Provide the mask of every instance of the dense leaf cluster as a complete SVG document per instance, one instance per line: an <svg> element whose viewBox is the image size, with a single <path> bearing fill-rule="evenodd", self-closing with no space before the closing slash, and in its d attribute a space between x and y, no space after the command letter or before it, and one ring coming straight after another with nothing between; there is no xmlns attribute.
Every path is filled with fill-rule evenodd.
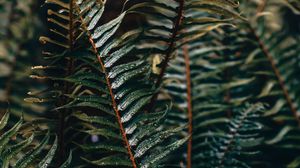
<svg viewBox="0 0 300 168"><path fill-rule="evenodd" d="M35 47L37 33L42 31L39 14L34 11L36 2L29 0L23 1L11 0L0 3L0 35L0 166L4 168L49 167L112 167L153 168L160 167L213 168L284 167L295 168L300 166L299 124L300 95L298 74L300 70L299 24L295 24L300 14L298 1L276 0L237 0L128 0L115 2L111 0L45 0L43 6L47 11L47 35L41 36L39 40L43 46L43 63L38 58L39 48ZM287 22L287 16L292 17Z"/></svg>

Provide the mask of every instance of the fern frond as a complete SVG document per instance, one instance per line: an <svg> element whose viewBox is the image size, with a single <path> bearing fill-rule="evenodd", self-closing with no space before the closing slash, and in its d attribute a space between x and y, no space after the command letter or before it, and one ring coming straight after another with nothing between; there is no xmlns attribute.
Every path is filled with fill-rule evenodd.
<svg viewBox="0 0 300 168"><path fill-rule="evenodd" d="M165 74L167 66L174 55L179 52L177 65L171 66L172 70L179 71L180 75L176 74L173 76L167 73L170 80L175 80L170 89L171 94L179 94L173 97L177 107L179 105L180 112L188 110L188 121L189 127L188 132L190 136L187 149L187 167L192 167L192 145L193 125L193 113L195 112L193 108L194 100L193 94L198 93L193 90L197 83L193 83L192 79L195 75L194 69L190 68L195 64L190 59L188 46L184 46L197 41L213 30L218 29L222 26L233 26L230 22L232 17L233 18L245 19L231 9L238 7L238 3L231 1L179 1L170 6L171 2L163 1L158 3L159 9L154 8L158 11L163 9L168 12L163 16L158 17L154 15L150 17L150 24L149 33L147 33L148 38L148 42L153 39L159 42L160 46L156 56L161 57L156 59L160 59L160 64L154 65L160 68L157 77L154 77L156 84L156 89L162 85L163 77ZM148 109L150 109L154 106L158 96L158 93L151 98ZM185 118L183 114L177 114L173 113L170 115L176 115L181 120ZM155 21L157 20L164 20L164 22ZM184 51L179 51L182 46ZM157 48L155 49L151 49L156 52ZM225 17L221 19L220 15Z"/></svg>
<svg viewBox="0 0 300 168"><path fill-rule="evenodd" d="M199 39L209 32L222 26L227 25L231 25L228 18L241 18L238 13L233 12L229 9L235 8L238 4L233 1L187 1L182 0L178 1L170 1L152 2L156 4L152 6L151 5L145 6L140 5L139 8L154 8L154 11L159 12L163 10L168 11L163 15L149 13L149 21L149 29L147 32L148 46L154 41L160 44L159 48L151 48L153 55L159 55L161 62L158 66L161 70L155 78L156 88L160 87L169 62L176 51L185 44ZM153 107L157 98L157 93L152 99L148 109ZM219 19L220 15L228 19ZM199 14L199 10L206 14ZM163 21L156 21L161 20Z"/></svg>
<svg viewBox="0 0 300 168"><path fill-rule="evenodd" d="M33 105L36 103L43 104L52 109L45 113L41 119L34 118L29 122L20 121L16 124L0 124L0 130L4 130L0 137L0 161L7 167L125 167L141 168L170 167L284 167L299 166L299 110L299 79L297 75L299 71L299 34L292 34L296 29L287 22L287 26L269 24L269 10L282 10L294 16L298 13L297 3L283 0L265 1L241 0L241 4L234 0L129 0L117 2L102 0L46 0L48 18L49 36L41 36L40 40L44 45L44 54L47 61L43 66L33 66L30 77L48 83L50 88L33 89L25 100ZM21 115L15 108L24 105L11 100L20 95L12 93L15 74L4 74L0 67L0 87L5 82L8 91L5 96L12 104L14 115ZM0 37L0 51L1 45L13 31L0 31L6 38ZM109 8L112 3L121 4L119 14ZM128 27L130 18L138 19L140 23ZM36 114L30 112L26 108L25 119ZM9 117L5 115L2 123L6 123ZM12 40L23 39L13 36ZM278 159L282 153L286 157ZM258 152L264 153L257 157ZM12 0L13 4L20 2ZM4 64L11 63L9 59ZM45 130L50 131L45 136Z"/></svg>
<svg viewBox="0 0 300 168"><path fill-rule="evenodd" d="M209 121L200 124L203 126L220 128L220 124L228 121L223 112L227 112L227 116L230 117L236 113L235 108L246 102L262 102L270 105L263 114L262 121L268 129L264 130L266 136L262 152L268 153L256 164L261 165L270 164L270 161L279 156L277 153L295 142L293 135L298 134L299 129L297 125L299 119L298 115L298 88L294 85L299 80L296 76L299 69L297 58L298 47L295 46L297 42L297 37L292 37L286 34L288 32L272 32L269 27L265 24L268 20L258 14L257 20L250 20L250 23L237 23L238 29L224 29L225 31L214 32L210 34L215 39L215 44L211 45L212 42L199 44L194 46L213 46L217 44L222 44L222 47L215 47L207 52L203 49L194 49L191 43L190 56L198 52L198 61L200 65L199 70L202 74L195 78L200 92L202 88L203 95L197 94L198 98L206 103L199 104L196 108L201 110L199 116ZM292 161L297 155L296 146L288 159L279 163L273 163L270 165L286 164ZM247 1L242 3L241 10L252 8L253 13L252 3ZM218 33L230 35L226 38ZM268 9L270 4L267 3L265 7ZM253 14L249 13L250 17ZM211 109L208 112L207 108ZM211 95L215 96L207 97Z"/></svg>
<svg viewBox="0 0 300 168"><path fill-rule="evenodd" d="M22 119L12 127L0 136L0 164L2 168L7 168L11 166L18 168L24 168L32 166L34 164L38 164L39 167L48 167L50 163L51 163L57 148L57 136L55 139L51 147L47 152L45 156L42 154L47 148L50 138L49 134L45 135L45 136L38 145L35 139L37 137L34 132L28 137L21 137L20 131L23 124L23 119ZM6 126L9 120L9 113L7 112L2 118L0 122L0 131L2 132Z"/></svg>
<svg viewBox="0 0 300 168"><path fill-rule="evenodd" d="M255 147L262 143L262 138L259 137L259 134L262 129L262 125L253 120L260 116L260 114L264 109L263 105L259 104L254 105L247 105L250 107L246 107L246 109L239 113L229 122L228 127L228 133L218 130L216 132L212 132L208 133L206 144L210 150L203 152L199 153L199 158L203 158L204 163L200 163L201 167L250 167L249 165L237 158L248 158L258 153L258 151L255 151ZM254 149L254 151L251 151L251 148Z"/></svg>
<svg viewBox="0 0 300 168"><path fill-rule="evenodd" d="M143 115L142 109L150 99L154 92L152 85L148 82L151 69L149 63L143 55L130 56L134 51L138 53L139 49L135 47L128 47L128 45L134 46L139 44L140 31L136 30L131 31L118 38L114 36L126 14L131 12L126 10L117 17L109 22L100 26L96 26L96 20L100 20L104 4L95 3L98 1L78 1L78 11L81 15L82 27L86 34L91 47L92 54L87 52L86 56L94 55L91 62L87 64L92 67L92 63L97 62L99 67L93 70L98 73L90 78L86 78L88 82L81 82L81 85L89 87L95 76L103 85L104 89L89 96L76 96L72 106L74 107L85 106L100 110L111 115L86 116L82 119L84 115L79 118L86 122L90 122L91 124L82 124L88 126L82 131L93 136L103 139L115 139L115 143L109 142L101 141L96 145L81 145L84 150L93 150L100 148L113 153L97 160L92 160L84 157L84 160L94 165L111 166L149 167L157 165L161 158L165 156L184 142L184 139L176 141L165 148L165 152L158 155L154 155L149 152L155 150L156 147L171 136L180 129L172 131L163 131L158 129L158 124L162 119L163 113L156 112L150 115ZM85 11L87 4L91 4L90 8L96 9L92 14ZM105 128L99 128L93 124L101 124ZM152 143L146 139L151 139L156 140ZM107 144L112 144L107 149ZM95 101L94 105L90 103Z"/></svg>
<svg viewBox="0 0 300 168"><path fill-rule="evenodd" d="M193 135L187 148L187 151L191 150L191 153L199 153L202 149L200 145L203 141L200 136L205 133L205 130L212 128L217 128L221 129L223 125L229 122L228 116L229 117L237 112L231 111L231 109L235 109L242 105L247 98L242 95L237 93L237 98L230 100L225 100L226 96L225 93L229 90L239 90L253 81L253 78L240 77L233 80L224 79L223 75L226 70L227 69L240 66L243 62L235 60L233 61L226 60L226 63L223 57L217 56L218 52L221 53L230 48L234 48L234 46L218 46L218 39L213 39L209 36L204 36L201 43L197 42L191 43L183 47L183 49L178 51L178 54L175 59L171 62L169 70L167 73L168 79L166 82L163 92L172 98L176 105L168 117L168 123L171 125L183 124L189 122L189 131ZM191 159L195 165L200 160L194 157L197 155L190 155ZM191 83L188 84L189 79Z"/></svg>

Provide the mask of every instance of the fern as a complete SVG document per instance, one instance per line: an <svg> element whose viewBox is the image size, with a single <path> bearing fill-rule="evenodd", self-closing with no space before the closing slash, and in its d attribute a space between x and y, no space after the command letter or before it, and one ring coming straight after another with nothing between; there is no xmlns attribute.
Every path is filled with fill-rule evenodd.
<svg viewBox="0 0 300 168"><path fill-rule="evenodd" d="M118 28L126 12L106 24L96 28L96 24L100 19L104 9L103 3L96 1L70 1L70 7L67 3L59 1L48 1L48 3L53 3L58 6L65 8L66 13L79 20L73 21L67 20L69 25L73 23L81 23L83 33L78 32L78 37L72 37L77 40L86 35L86 42L90 42L91 49L77 48L71 45L77 42L69 40L65 44L50 38L44 37L40 38L43 43L48 43L62 47L63 54L75 54L72 58L67 55L65 55L71 62L78 61L83 69L74 69L68 72L65 77L45 76L32 76L33 78L42 79L50 79L56 81L65 81L61 86L68 87L72 86L75 90L65 90L59 91L67 100L62 100L64 104L59 105L55 110L60 111L60 125L59 129L60 145L60 149L64 148L64 144L69 144L64 141L64 129L69 129L65 124L65 117L69 115L73 110L77 110L81 107L89 108L98 111L97 124L106 126L107 128L100 128L93 126L86 127L86 124L79 125L81 132L97 136L116 139L115 145L112 145L113 153L98 160L82 159L92 164L99 165L131 166L136 167L141 164L146 167L156 164L157 161L181 144L184 140L174 142L167 148L166 152L159 155L152 155L140 159L140 164L135 160L135 157L142 157L147 151L163 141L160 137L164 136L166 139L174 133L174 131L168 131L164 132L160 131L156 133L156 123L152 122L143 115L140 115L139 119L130 122L147 101L152 93L151 88L144 94L147 83L140 83L144 90L130 87L127 83L132 83L131 81L146 79L149 74L150 70L147 66L146 60L140 58L130 62L125 61L117 66L110 66L107 64L113 64L124 55L120 55L125 43L133 44L137 31L132 31L126 34L121 39L111 39ZM136 141L150 135L158 141L154 143L141 142L139 147ZM52 18L48 20L71 32L74 32L70 27L76 28L75 25L67 27L62 25L67 23L60 23ZM133 134L134 129L143 122L149 124L149 127L138 130ZM50 14L54 14L62 19L66 18L62 15L50 10ZM140 152L133 153L132 147L135 146ZM125 145L126 152L120 150L123 142ZM110 52L110 58L100 58L108 54ZM124 131L133 127L130 133ZM132 134L132 139L129 139L127 134ZM55 30L54 33L64 35ZM58 58L55 62L59 61L64 58ZM125 114L121 117L120 110ZM132 92L137 94L128 94L128 92ZM85 113L79 113L81 117ZM62 157L64 156L63 151L61 151ZM118 49L113 52L109 50ZM101 116L102 112L106 115ZM86 149L85 145L81 148ZM85 137L87 135L78 135ZM102 83L101 87L97 86ZM155 119L160 118L158 115ZM118 100L114 96L118 96ZM107 142L99 145L107 144ZM72 36L67 36L66 39ZM95 150L98 147L94 146Z"/></svg>
<svg viewBox="0 0 300 168"><path fill-rule="evenodd" d="M249 24L241 24L237 23L238 29L231 30L232 36L225 36L222 31L217 31L204 38L201 42L190 43L182 48L173 64L171 64L171 68L168 74L169 80L166 86L166 91L178 105L176 108L178 112L170 114L169 121L171 124L183 122L186 117L182 114L188 109L192 109L193 118L191 126L195 140L192 138L193 145L192 149L193 153L202 149L202 145L200 145L203 140L200 135L204 135L206 130L211 128L221 129L225 123L229 122L226 116L230 117L235 115L237 107L248 101L252 102L256 102L260 101L270 103L270 98L265 97L270 90L266 91L269 85L259 91L258 86L261 86L262 78L259 78L260 75L275 74L273 64L274 60L266 62L270 68L268 73L262 71L262 67L266 67L258 53L262 53L266 56L270 57L269 53L266 53L266 46L261 46L262 40L257 38L253 33L253 26L250 31L245 30ZM271 110L266 112L266 114L271 111L282 111L272 104ZM249 47L253 45L253 41L257 41L257 50ZM284 46L276 46L273 42L271 46L277 49L282 49ZM281 54L284 52L291 54L291 58L296 58L296 56L283 49ZM277 93L288 91L281 86ZM283 45L282 36L279 37L275 32L273 37L278 37ZM249 9L249 2L245 2L241 4ZM190 104L187 95L194 96ZM277 126L269 125L268 128L278 129ZM189 81L188 76L191 76L191 85L185 82ZM296 47L292 46L288 49L296 51ZM186 57L192 59L186 64ZM287 100L287 93L281 97ZM277 77L276 83L280 86L280 82ZM290 68L291 72L299 68ZM288 113L294 115L296 110L290 110L294 112ZM254 55L256 55L257 60L253 60ZM250 60L252 68L248 67ZM187 71L193 72L187 76ZM295 103L290 103L290 107L295 105ZM279 63L285 63L281 59ZM289 78L293 81L297 78ZM283 58L279 53L278 57ZM295 90L288 92L295 93ZM285 66L282 70L287 70ZM188 89L189 85L193 89ZM187 107L192 104L192 108ZM286 115L289 119L291 115ZM266 135L271 135L269 131ZM196 144L199 139L199 145ZM259 30L263 30L261 26ZM256 70L260 72L252 72ZM268 123L271 121L263 121ZM198 157L195 161L199 161ZM295 117L296 121L299 118ZM205 163L207 161L200 161ZM269 120L267 117L264 119Z"/></svg>
<svg viewBox="0 0 300 168"><path fill-rule="evenodd" d="M156 96L156 90L164 73L162 68L161 76L160 74L155 85L144 81L151 81L151 70L145 55L138 54L128 61L128 54L144 52L153 48L146 48L128 47L149 44L149 42L140 41L152 37L147 34L156 28L151 26L141 33L139 30L132 30L120 38L112 38L118 29L123 19L127 13L134 13L150 4L156 9L159 7L168 7L165 3L157 2L145 2L134 4L132 7L124 6L125 11L116 18L101 26L96 26L104 10L104 2L90 1L79 1L76 3L69 1L72 6L60 1L48 1L66 9L68 14L79 20L75 21L81 23L81 27L91 47L90 51L82 51L80 55L87 55L80 58L69 58L73 61L77 59L84 62L88 72L96 74L88 76L84 75L81 70L70 72L64 77L44 77L32 76L35 78L46 78L65 81L72 83L74 89L83 87L90 90L89 92L74 93L70 95L68 92L62 91L63 95L68 97L69 102L55 109L60 110L75 109L79 107L87 107L102 111L111 115L106 117L101 116L100 121L106 121L105 126L113 126L117 123L121 136L116 132L109 129L100 129L94 126L88 126L94 129L82 131L93 136L102 136L108 138L114 138L123 140L118 144L124 143L128 156L122 154L114 153L99 160L93 161L86 159L89 163L100 165L117 165L137 167L138 164L147 167L156 165L158 161L182 143L183 140L175 142L166 148L165 152L157 156L155 152L147 157L143 156L149 150L163 141L162 136L167 138L176 132L172 131L159 131L155 128L160 117L149 120L140 112L150 99L150 107L148 111L153 111L153 102ZM178 10L174 1L174 5L167 9L175 14L180 13L175 18L174 29L170 30L171 36L169 45L164 52L166 55L166 64L170 58L176 46L176 37L178 33L184 6L183 2L178 3ZM49 38L42 37L41 41L45 43L51 43L66 49L72 52L72 45L74 41L65 44ZM142 123L147 123L151 126L135 130L135 127ZM151 139L159 136L156 142L142 141L147 136ZM61 28L71 31L71 27L75 28L72 20L68 27L64 26ZM225 10L224 15L234 16L236 14ZM110 123L106 123L115 115L117 121ZM51 18L50 21L60 26L64 25ZM103 83L103 88L96 87L95 82ZM191 4L193 5L205 8L206 3L202 4ZM207 2L210 5L221 8L217 2L212 4ZM154 17L156 15L145 13L147 17ZM119 149L121 147L117 145L112 147ZM63 19L65 18L56 13L57 16ZM65 34L54 31L57 34L61 35ZM97 62L98 66L93 66L94 62ZM141 86L140 88L132 87L135 85ZM203 29L202 33L210 30ZM52 10L49 14L56 14ZM82 37L82 33L77 33L81 36L75 39ZM140 118L135 121L134 116ZM77 129L86 129L86 126ZM136 148L136 153L133 152L133 148ZM95 93L91 88L97 89ZM63 138L63 132L59 135ZM130 130L129 134L125 130ZM94 58L90 57L94 54Z"/></svg>
<svg viewBox="0 0 300 168"><path fill-rule="evenodd" d="M197 57L198 62L192 67L199 67L194 69L203 73L194 77L196 83L201 92L196 94L198 99L206 103L198 104L193 108L198 108L202 111L198 116L205 117L209 117L206 122L198 122L202 120L195 121L208 129L212 126L218 128L222 127L222 123L228 122L224 115L225 111L230 118L235 113L236 106L240 106L245 101L256 102L260 101L270 104L270 108L265 113L264 123L268 123L267 126L268 130L264 134L271 137L277 135L272 141L287 147L293 141L280 139L286 136L280 136L290 127L285 125L284 129L280 127L276 121L281 120L280 123L284 120L288 123L295 126L298 119L294 101L290 97L298 97L290 95L298 92L294 90L288 90L287 88L293 89L290 84L298 78L291 77L296 73L298 68L291 68L286 74L286 67L283 65L292 65L287 63L296 62L297 56L293 54L292 50L297 51L297 47L291 46L285 49L284 45L285 41L281 38L287 35L278 36L276 33L269 35L260 20L259 25L259 31L266 34L258 35L254 27L248 23L239 25L240 31L234 30L230 31L233 36L223 39L224 35L219 35L219 31L210 35L218 40L195 44L190 44L189 52L192 58ZM270 147L269 145L263 146L264 152L274 152L276 147ZM258 164L270 164L271 160L268 156L270 155L275 156L272 154L266 155L269 161L265 161L260 160ZM176 74L184 69L179 67L178 61L174 67ZM208 48L203 48L209 46L213 46L220 43L224 45ZM241 4L248 8L250 3L245 2ZM295 136L297 133L297 127L293 127ZM260 88L266 81L265 87ZM287 41L292 40L288 36ZM276 61L281 65L275 65ZM171 87L178 86L173 84L172 83ZM199 128L194 130L202 131ZM297 156L296 151L293 157ZM212 38L208 36L208 41ZM288 57L283 57L286 53ZM270 77L270 82L268 79L266 76ZM269 50L267 46L272 47ZM285 77L288 73L289 77ZM275 38L279 39L276 42ZM214 97L207 97L212 95ZM277 133L279 130L281 134Z"/></svg>
<svg viewBox="0 0 300 168"><path fill-rule="evenodd" d="M57 148L57 137L54 141L51 147L44 156L42 153L45 149L49 142L50 138L49 134L45 135L43 139L37 145L34 139L37 137L33 131L30 135L23 135L23 139L20 135L19 137L22 127L26 126L23 123L23 119L22 119L12 127L3 133L0 138L0 164L2 168L7 168L13 165L13 167L20 168L26 167L31 165L36 164L40 167L47 167L51 162L53 158ZM0 122L0 131L2 132L6 126L9 120L9 113L5 113ZM30 134L27 131L26 134Z"/></svg>
<svg viewBox="0 0 300 168"><path fill-rule="evenodd" d="M33 36L25 38L26 34L17 34L23 31L22 20L35 15L25 6L14 8L15 5L32 3L13 1L0 2L1 22L0 56L2 69L13 69L8 73L0 72L0 86L1 112L0 161L2 167L126 167L140 168L167 167L291 167L299 166L299 147L297 143L299 131L299 94L297 74L299 70L299 36L296 24L285 20L287 16L296 18L299 13L299 5L297 1L276 0L272 1L198 0L130 0L116 2L103 0L46 0L43 6L47 11L47 36L40 36L45 62L32 62L31 55L35 56L36 49L26 46ZM18 78L18 74L29 67L30 78L43 83L38 86L28 79ZM25 104L19 101L25 92L18 82L25 83L30 92ZM272 20L268 12L277 13L280 19ZM24 61L19 48L34 54L25 54ZM12 112L4 113L7 109L5 104L9 104ZM36 30L34 25L23 30ZM9 56L14 56L14 62L10 62ZM30 24L36 21L23 21ZM14 26L20 28L8 30ZM281 27L279 22L286 23ZM8 121L9 115L14 116Z"/></svg>
<svg viewBox="0 0 300 168"><path fill-rule="evenodd" d="M250 167L244 162L237 159L249 157L248 158L258 153L257 151L250 151L256 148L262 141L262 138L259 138L259 133L262 128L261 124L252 121L259 116L258 112L262 112L264 108L260 103L255 105L251 105L246 109L238 114L230 121L228 125L229 133L227 134L221 131L209 132L207 138L206 143L208 144L209 148L207 152L201 152L200 157L206 162L199 167Z"/></svg>
<svg viewBox="0 0 300 168"><path fill-rule="evenodd" d="M270 105L270 109L265 114L267 120L272 120L272 122L267 122L270 129L266 134L270 136L265 142L267 146L266 150L272 153L269 149L274 145L280 148L293 142L293 138L287 138L290 136L280 136L283 138L279 140L279 133L283 133L288 127L293 127L294 133L297 134L299 121L298 106L299 101L297 97L298 92L296 86L297 80L296 75L298 70L297 59L297 54L298 47L292 45L297 43L297 38L290 37L279 32L267 33L268 28L264 26L265 20L264 18L259 18L257 28L253 26L253 23L249 23L246 27L248 27L249 36L246 38L255 40L254 48L245 61L246 61L245 69L249 72L253 73L258 79L264 79L263 86L264 86L261 90L256 99L260 101L266 102ZM264 6L267 9L272 7L273 3L268 3ZM286 125L279 125L275 123L284 122ZM291 156L291 158L297 157L297 154ZM248 43L247 42L246 46L253 46ZM287 70L286 67L294 67ZM271 154L273 159L276 155ZM290 46L285 46L288 42ZM261 66L265 67L264 69L260 68Z"/></svg>
<svg viewBox="0 0 300 168"><path fill-rule="evenodd" d="M123 58L136 48L127 49L127 44L133 45L138 35L138 31L132 31L126 34L119 39L109 41L111 37L117 30L123 18L128 11L124 12L111 21L99 27L95 27L96 20L99 19L104 7L100 5L99 12L94 12L95 16L90 13L85 14L85 6L91 2L87 1L79 4L79 9L81 10L82 20L86 21L90 20L90 23L83 23L83 28L87 33L87 37L96 60L100 66L100 74L104 77L103 82L106 86L106 90L103 95L110 99L110 103L97 101L103 107L109 105L107 112L116 117L115 122L108 122L110 120L103 118L95 117L97 121L105 120L107 123L99 123L109 127L106 129L102 129L96 128L86 131L88 133L121 140L120 142L110 147L116 150L111 156L107 156L98 160L91 161L86 158L87 162L100 166L115 165L115 166L150 167L155 166L159 160L185 141L183 140L178 141L171 144L165 148L164 153L158 154L147 154L148 150L152 150L158 144L176 132L177 131L157 131L157 119L161 120L161 116L156 114L154 115L146 115L140 113L141 109L147 102L153 93L149 84L142 81L149 77L150 70L147 66L147 62L144 58L139 56L133 61ZM98 147L104 148L108 142L102 144L100 142ZM122 141L125 145L125 153L121 147ZM133 82L141 88L130 86ZM144 138L146 138L155 140L154 143ZM90 121L89 116L84 121ZM150 126L141 126L145 123ZM117 62L123 62L118 64Z"/></svg>
<svg viewBox="0 0 300 168"><path fill-rule="evenodd" d="M200 83L197 76L200 76L197 63L200 58L196 55L200 50L198 38L203 37L209 32L211 31L227 25L231 26L230 22L230 18L235 18L244 19L239 14L230 10L230 8L234 8L239 5L233 1L228 1L224 2L218 1L191 1L186 3L183 17L180 31L175 35L175 44L172 48L166 59L161 62L162 69L159 74L157 82L157 88L161 83L162 77L171 57L175 53L177 53L176 58L170 66L170 70L167 74L166 91L176 104L174 111L170 113L169 118L173 118L168 122L183 125L186 118L189 126L187 132L190 137L187 145L186 154L187 154L186 163L187 167L192 167L194 160L198 160L191 154L197 152L197 142L193 138L201 128L197 126L204 124L199 121L199 116L203 114L199 113L199 107L203 106L204 103L199 104L198 102L203 101L198 97L202 96L199 90L198 86ZM222 19L215 14L223 15L227 19ZM150 106L154 104L156 97L154 96L150 105ZM195 49L195 55L190 55L192 49ZM204 12L200 13L199 9L203 9ZM187 113L186 117L183 112ZM156 56L154 59L158 59Z"/></svg>

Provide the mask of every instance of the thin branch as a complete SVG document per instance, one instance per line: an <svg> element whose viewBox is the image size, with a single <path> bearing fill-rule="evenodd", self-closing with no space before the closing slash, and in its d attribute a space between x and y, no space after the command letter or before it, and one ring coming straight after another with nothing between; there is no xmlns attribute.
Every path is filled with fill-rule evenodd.
<svg viewBox="0 0 300 168"><path fill-rule="evenodd" d="M123 124L121 120L121 115L119 109L118 111L117 103L115 99L115 94L114 96L113 90L111 84L110 78L108 77L108 73L105 67L102 59L100 55L90 32L91 31L88 31L86 23L85 24L83 17L82 19L82 15L80 18L83 24L82 25L83 27L86 31L88 35L89 41L92 46L93 51L97 58L98 62L101 66L101 69L102 71L105 75L107 85L111 99L114 112L115 112L122 137L124 143L128 153L130 159L132 164L133 168L137 168L136 160L135 159L129 143ZM76 8L78 13L80 13L80 9Z"/></svg>
<svg viewBox="0 0 300 168"><path fill-rule="evenodd" d="M186 80L187 86L187 97L188 109L187 107L188 113L188 133L189 137L188 141L187 158L187 168L192 168L192 142L193 124L193 120L192 101L192 88L191 75L190 62L188 46L185 45L183 48L183 53L185 61Z"/></svg>
<svg viewBox="0 0 300 168"><path fill-rule="evenodd" d="M175 24L174 22L174 27L171 38L171 41L167 50L166 51L166 57L163 61L162 64L162 68L160 73L156 82L156 87L160 87L159 86L161 83L167 67L172 55L174 47L176 43L176 37L178 33L180 25L182 21L183 16L184 0L179 0L178 14Z"/></svg>
<svg viewBox="0 0 300 168"><path fill-rule="evenodd" d="M172 55L174 47L176 43L176 37L179 31L180 25L182 21L183 17L184 4L185 0L179 0L178 14L175 22L174 23L172 35L171 34L170 40L171 40L168 47L166 51L166 56L164 60L163 60L161 64L162 66L160 73L155 84L155 88L158 88L162 82L164 74L165 74L167 67ZM151 111L154 106L158 96L158 93L154 94L149 104L148 112Z"/></svg>

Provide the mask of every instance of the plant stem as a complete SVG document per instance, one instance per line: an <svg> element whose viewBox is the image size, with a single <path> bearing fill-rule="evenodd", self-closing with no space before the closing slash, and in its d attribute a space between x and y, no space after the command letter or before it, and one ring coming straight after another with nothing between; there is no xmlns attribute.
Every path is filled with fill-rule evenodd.
<svg viewBox="0 0 300 168"><path fill-rule="evenodd" d="M105 74L106 83L108 88L112 103L112 106L114 111L116 115L117 120L120 130L123 141L125 143L125 147L128 153L130 160L132 164L133 168L137 168L136 160L135 159L129 143L123 124L121 120L121 115L119 109L118 111L117 103L115 99L115 94L114 96L113 90L111 86L111 82L109 76L108 78L108 73L104 65L104 63L98 51L94 41L92 37L90 32L87 29L87 25L83 22L82 26L87 32L89 39L89 41L92 46L93 51L97 58L98 62L99 63L101 67L101 71ZM82 22L84 20L81 16L80 18ZM78 12L80 12L78 8L76 8Z"/></svg>
<svg viewBox="0 0 300 168"><path fill-rule="evenodd" d="M170 42L168 47L166 51L166 56L164 60L162 61L161 65L162 67L155 84L155 88L158 88L161 84L169 62L171 58L176 42L176 37L179 31L179 28L183 18L184 2L186 1L182 0L179 0L178 14L175 22L174 23L173 30L172 34L170 38L171 42ZM152 111L153 108L157 99L159 93L157 93L153 95L149 104L148 112Z"/></svg>
<svg viewBox="0 0 300 168"><path fill-rule="evenodd" d="M187 84L187 97L188 109L187 107L188 115L188 133L189 137L188 141L187 158L187 168L191 168L192 166L192 141L193 125L193 121L192 102L192 90L191 73L190 64L189 51L188 46L185 45L183 48L183 53L185 61L186 80Z"/></svg>
<svg viewBox="0 0 300 168"><path fill-rule="evenodd" d="M172 55L174 48L174 47L176 43L176 37L178 33L180 25L182 21L183 16L184 0L179 0L178 15L176 21L174 25L174 27L171 38L171 41L167 50L166 51L166 58L163 60L162 64L162 68L160 73L156 82L156 88L159 87L159 86L161 83L167 67Z"/></svg>
<svg viewBox="0 0 300 168"><path fill-rule="evenodd" d="M278 82L279 82L280 87L283 92L284 96L291 111L293 116L294 116L299 126L300 126L300 119L297 113L297 110L293 103L293 102L285 85L285 83L279 70L276 65L275 61L273 57L269 51L252 26L249 24L250 29L252 33L257 41L259 46L263 53L267 58L271 65L273 71L276 77Z"/></svg>

